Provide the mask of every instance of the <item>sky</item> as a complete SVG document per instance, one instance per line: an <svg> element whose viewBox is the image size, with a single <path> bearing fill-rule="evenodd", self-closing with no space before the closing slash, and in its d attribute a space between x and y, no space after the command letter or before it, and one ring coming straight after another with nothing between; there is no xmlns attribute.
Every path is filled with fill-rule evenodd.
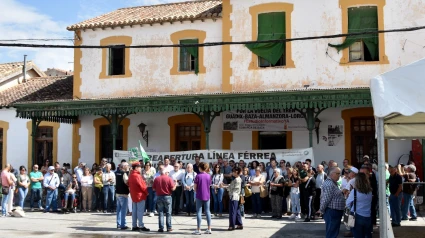
<svg viewBox="0 0 425 238"><path fill-rule="evenodd" d="M0 0L0 44L2 40L21 39L73 39L73 32L66 30L67 26L74 24L105 13L113 11L119 8L146 5L151 5L172 2L180 2L185 0ZM0 47L0 63L23 61L23 55L27 55L27 60L32 60L40 69L45 70L48 68L58 68L68 70L73 70L73 49L26 48L8 47ZM30 41L8 42L11 43L63 44L73 45L72 40L62 40L60 41Z"/></svg>

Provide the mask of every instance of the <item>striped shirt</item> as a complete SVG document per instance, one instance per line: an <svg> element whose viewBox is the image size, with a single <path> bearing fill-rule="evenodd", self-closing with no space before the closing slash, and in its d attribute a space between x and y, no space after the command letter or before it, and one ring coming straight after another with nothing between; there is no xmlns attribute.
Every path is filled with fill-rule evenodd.
<svg viewBox="0 0 425 238"><path fill-rule="evenodd" d="M344 196L342 192L338 187L336 182L334 182L331 178L327 178L324 182L322 186L322 189L320 203L320 210L323 214L325 212L326 208L329 208L337 210L344 210L345 206L345 200Z"/></svg>

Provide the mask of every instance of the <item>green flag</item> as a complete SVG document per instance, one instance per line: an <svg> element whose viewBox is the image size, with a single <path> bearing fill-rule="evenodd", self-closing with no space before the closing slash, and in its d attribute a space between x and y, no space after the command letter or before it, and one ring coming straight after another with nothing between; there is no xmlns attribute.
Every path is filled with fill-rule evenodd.
<svg viewBox="0 0 425 238"><path fill-rule="evenodd" d="M150 161L150 160L147 154L142 146L141 142L139 139L139 143L141 155L143 159L144 164L145 163Z"/></svg>

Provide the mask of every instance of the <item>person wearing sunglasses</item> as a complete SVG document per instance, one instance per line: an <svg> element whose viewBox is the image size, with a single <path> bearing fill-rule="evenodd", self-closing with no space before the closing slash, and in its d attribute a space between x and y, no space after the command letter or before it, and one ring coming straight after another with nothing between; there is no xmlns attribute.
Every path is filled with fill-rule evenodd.
<svg viewBox="0 0 425 238"><path fill-rule="evenodd" d="M65 192L64 197L64 203L63 208L65 212L68 212L70 210L72 210L75 214L77 210L75 206L74 205L75 195L79 189L77 178L76 174L72 175L72 180L68 185ZM68 209L68 200L70 196L71 198L69 205L70 209Z"/></svg>
<svg viewBox="0 0 425 238"><path fill-rule="evenodd" d="M58 175L59 174L55 173L55 169L52 165L48 167L48 172L45 174L43 184L47 191L46 200L46 206L44 212L49 212L51 207L53 212L57 212L57 203L58 189L57 189L60 184L60 180Z"/></svg>

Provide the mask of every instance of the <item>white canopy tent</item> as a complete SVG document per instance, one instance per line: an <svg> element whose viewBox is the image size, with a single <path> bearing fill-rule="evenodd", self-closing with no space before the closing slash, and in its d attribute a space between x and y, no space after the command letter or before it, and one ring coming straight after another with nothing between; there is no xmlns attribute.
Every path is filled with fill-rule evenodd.
<svg viewBox="0 0 425 238"><path fill-rule="evenodd" d="M373 107L376 120L376 129L378 145L378 159L379 169L378 184L386 184L385 173L385 139L416 139L425 138L425 90L425 62L425 58L411 64L401 67L378 76L372 79L370 84ZM388 224L389 216L386 207L386 203L385 199L379 199L380 229L380 237L394 237L390 224ZM385 189L379 189L379 198L386 198Z"/></svg>

